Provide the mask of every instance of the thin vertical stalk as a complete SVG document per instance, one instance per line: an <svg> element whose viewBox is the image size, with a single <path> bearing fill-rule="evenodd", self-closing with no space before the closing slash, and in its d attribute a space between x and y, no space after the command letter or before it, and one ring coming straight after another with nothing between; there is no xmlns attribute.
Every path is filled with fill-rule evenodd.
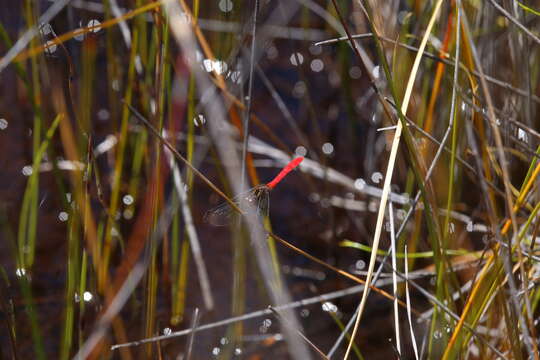
<svg viewBox="0 0 540 360"><path fill-rule="evenodd" d="M75 311L74 303L77 295L80 302L84 302L84 291L76 295L77 283L80 279L79 246L79 218L70 211L68 227L68 242L67 265L67 277L65 301L66 305L64 309L64 324L60 349L60 359L64 360L69 358L70 352L73 342L74 335Z"/></svg>
<svg viewBox="0 0 540 360"><path fill-rule="evenodd" d="M32 265L34 261L35 251L36 233L38 218L39 177L36 177L28 195L27 212L26 216L28 217L27 226L22 233L24 237L23 241L24 265L24 269L29 269ZM33 56L30 60L30 71L32 87L32 101L36 106L33 116L32 145L34 161L38 153L41 141L42 131L41 100L41 89L39 72L40 58ZM29 0L24 4L25 12L25 17L29 28L36 26L36 5L33 1ZM36 46L38 42L36 38L32 38L30 42L30 46Z"/></svg>
<svg viewBox="0 0 540 360"><path fill-rule="evenodd" d="M247 102L243 118L243 137L241 165L242 182L241 189L245 189L246 184L243 183L245 176L245 172L247 151L247 147L249 136L249 127L251 112L252 101L253 83L254 69L256 46L256 40L257 20L259 9L259 0L255 0L252 21L253 21L250 54L248 87Z"/></svg>
<svg viewBox="0 0 540 360"><path fill-rule="evenodd" d="M98 285L99 292L104 292L106 282L108 278L109 264L113 243L112 234L112 230L115 225L115 215L117 211L121 187L121 183L125 154L125 150L127 143L127 138L128 122L130 113L128 107L125 106L122 111L122 115L114 171L112 183L112 191L107 224L104 236L104 241L102 254L99 254ZM139 32L136 27L133 31L133 40L130 55L127 84L124 96L124 100L127 104L131 103L132 96L135 77L135 64L139 40Z"/></svg>
<svg viewBox="0 0 540 360"><path fill-rule="evenodd" d="M173 268L175 281L173 285L172 310L171 320L173 324L177 324L184 316L188 274L189 270L190 250L189 235L186 230L184 240L181 245L180 260L174 252L173 255ZM190 71L188 85L186 118L187 134L186 157L188 162L193 162L194 151L195 147L195 133L196 83L194 74ZM188 166L185 171L187 190L187 204L191 205L192 194L193 190L193 181L194 177L193 172ZM193 22L197 22L199 11L199 0L194 0L193 5ZM172 240L173 244L177 249L179 240L179 234L177 233ZM174 222L180 224L180 213L176 213ZM181 74L177 74L178 81L182 81ZM176 191L173 196L178 196ZM185 99L177 99L181 102Z"/></svg>
<svg viewBox="0 0 540 360"><path fill-rule="evenodd" d="M88 258L87 253L83 248L82 253L82 257L80 271L80 275L78 291L79 294L83 294L86 290L86 285L88 273ZM78 328L78 343L80 344L84 343L83 338L84 335L82 329L82 324L81 324L83 316L85 309L85 302L80 300L79 305L79 312L78 317L79 321Z"/></svg>
<svg viewBox="0 0 540 360"><path fill-rule="evenodd" d="M394 136L383 188L373 242L373 251L371 255L366 278L366 287L364 289L356 322L352 335L352 339L349 343L344 359L347 359L351 349L367 299L368 291L371 281L375 264L376 256L379 244L388 196L390 191L390 187L401 134L403 127L401 120L397 125ZM433 11L432 16L426 30L413 65L402 104L401 112L406 115L413 89L414 83L422 55L427 43L428 37L433 27L442 4L442 0L438 0Z"/></svg>
<svg viewBox="0 0 540 360"><path fill-rule="evenodd" d="M168 22L167 20L160 26L154 27L152 38L153 42L150 47L155 47L157 52L155 56L155 71L154 73L156 80L154 92L159 97L156 99L149 98L154 105L150 104L150 111L152 115L157 121L157 130L162 133L164 118L164 102L166 95L165 90L166 70L164 67L165 59L168 49ZM146 293L146 309L145 336L152 336L155 331L155 319L157 288L158 279L157 256L158 247L154 241L149 244L150 260L147 282ZM153 166L154 176L156 180L154 189L155 193L153 208L153 227L157 228L161 206L164 181L161 164L162 154L162 147L159 141L155 141L155 165ZM147 356L151 357L151 347L149 344L146 348Z"/></svg>
<svg viewBox="0 0 540 360"><path fill-rule="evenodd" d="M249 129L251 113L253 89L256 46L257 24L259 8L259 0L255 0L252 19L252 26L249 65L249 72L247 98L242 125L243 131L240 178L241 176L241 192L245 191L248 185L244 183L246 180L247 149L249 137ZM233 235L234 252L233 263L233 288L232 311L233 315L239 315L245 312L245 303L246 291L245 287L246 277L246 249L245 245L246 239L244 231L236 231ZM233 325L233 343L235 344L240 338L243 332L243 325L240 323ZM229 352L233 346L228 346Z"/></svg>
<svg viewBox="0 0 540 360"><path fill-rule="evenodd" d="M392 201L390 201L388 210L389 214L390 228L391 243L392 263L393 293L394 299L393 303L394 309L394 327L396 339L396 346L398 355L401 355L401 342L399 322L398 290L397 277L397 268L396 247L395 228L394 223L393 208Z"/></svg>
<svg viewBox="0 0 540 360"><path fill-rule="evenodd" d="M410 334L414 352L416 360L419 360L419 358L416 339L413 327L411 312L410 294L409 289L409 272L407 248L407 245L405 245L404 254L405 252L405 289L407 309L407 313L409 325Z"/></svg>

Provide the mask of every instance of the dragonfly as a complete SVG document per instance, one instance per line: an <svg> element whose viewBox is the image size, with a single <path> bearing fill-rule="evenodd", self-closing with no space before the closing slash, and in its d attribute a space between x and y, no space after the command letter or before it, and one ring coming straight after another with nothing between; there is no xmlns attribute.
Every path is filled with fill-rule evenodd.
<svg viewBox="0 0 540 360"><path fill-rule="evenodd" d="M304 160L304 157L297 157L289 162L278 174L274 179L267 183L259 185L239 195L232 199L233 201L241 211L245 211L246 205L247 204L256 209L258 215L264 217L268 215L269 207L269 193L293 170ZM215 226L225 226L231 224L239 215L235 209L228 203L223 203L209 210L204 216L204 221Z"/></svg>

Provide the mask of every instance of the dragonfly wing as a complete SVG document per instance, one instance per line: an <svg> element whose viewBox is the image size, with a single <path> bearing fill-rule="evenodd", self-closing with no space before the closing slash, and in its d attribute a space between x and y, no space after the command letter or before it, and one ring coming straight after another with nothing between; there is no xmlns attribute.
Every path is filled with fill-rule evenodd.
<svg viewBox="0 0 540 360"><path fill-rule="evenodd" d="M257 212L259 216L260 216L262 221L268 216L269 212L269 191L265 189L262 189L258 195L257 193Z"/></svg>
<svg viewBox="0 0 540 360"><path fill-rule="evenodd" d="M204 216L204 221L214 226L226 226L232 222L237 216L237 215L228 203L224 203L206 212Z"/></svg>
<svg viewBox="0 0 540 360"><path fill-rule="evenodd" d="M259 186L254 188L247 192L243 193L232 199L235 204L243 211L245 211L247 205L255 207L259 215L264 217L268 215L269 196L267 187L263 186ZM215 226L225 226L238 221L239 214L227 203L223 203L205 213L204 217L204 221Z"/></svg>

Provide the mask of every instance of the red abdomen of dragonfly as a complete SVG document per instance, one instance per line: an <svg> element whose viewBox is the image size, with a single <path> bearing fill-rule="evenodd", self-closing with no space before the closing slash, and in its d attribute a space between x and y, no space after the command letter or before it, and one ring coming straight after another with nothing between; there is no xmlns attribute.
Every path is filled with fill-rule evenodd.
<svg viewBox="0 0 540 360"><path fill-rule="evenodd" d="M304 159L304 157L298 157L289 162L273 180L266 184L266 185L269 189L273 189L287 174L298 166Z"/></svg>
<svg viewBox="0 0 540 360"><path fill-rule="evenodd" d="M295 168L303 161L304 157L300 157L294 159L286 165L276 177L270 183L260 185L244 193L239 195L235 198L233 200L241 210L243 213L247 204L249 204L256 208L257 213L262 217L266 217L268 215L269 203L269 191L273 189L287 174ZM209 223L216 226L222 226L230 224L231 219L235 219L237 214L233 210L228 203L224 203L209 211L204 215L204 220Z"/></svg>

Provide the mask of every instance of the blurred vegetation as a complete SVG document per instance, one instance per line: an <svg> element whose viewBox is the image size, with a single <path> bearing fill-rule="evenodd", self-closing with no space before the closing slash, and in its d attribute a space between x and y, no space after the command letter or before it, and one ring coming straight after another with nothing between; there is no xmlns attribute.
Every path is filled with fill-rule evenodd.
<svg viewBox="0 0 540 360"><path fill-rule="evenodd" d="M0 359L119 359L300 358L420 359L538 359L540 288L536 286L540 272L538 252L540 147L540 20L538 3L513 0L351 1L133 0L6 0L0 15L0 297ZM205 215L222 202L231 213L246 211L237 195L249 188L269 191L270 201L256 204L258 221L229 221L226 226L214 227ZM265 186L293 157L307 158L273 190Z"/></svg>

